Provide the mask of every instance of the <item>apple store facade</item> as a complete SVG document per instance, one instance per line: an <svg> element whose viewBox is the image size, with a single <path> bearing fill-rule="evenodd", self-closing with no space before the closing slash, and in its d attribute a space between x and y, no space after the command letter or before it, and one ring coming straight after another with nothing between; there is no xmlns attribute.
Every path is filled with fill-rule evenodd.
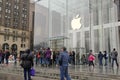
<svg viewBox="0 0 120 80"><path fill-rule="evenodd" d="M69 49L67 50L73 50L82 53L88 53L91 48L94 51L92 52L99 53L97 52L106 50L107 52L111 52L113 48L117 48L115 49L120 52L120 32L119 25L120 27L119 16L119 6L120 6L117 1L120 1L118 0L42 0L38 2L37 2L35 6L35 32L35 37L34 44L37 45L42 45L40 46L45 47L49 46L54 49L58 49L63 46L65 46Z"/></svg>

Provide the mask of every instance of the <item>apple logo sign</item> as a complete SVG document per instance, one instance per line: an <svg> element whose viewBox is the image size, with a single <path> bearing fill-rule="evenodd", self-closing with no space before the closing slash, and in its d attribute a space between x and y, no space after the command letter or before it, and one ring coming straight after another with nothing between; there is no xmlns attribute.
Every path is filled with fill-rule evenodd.
<svg viewBox="0 0 120 80"><path fill-rule="evenodd" d="M72 29L75 30L80 29L82 25L81 22L81 17L79 17L79 13L77 16L76 14L76 17L72 19L71 24Z"/></svg>

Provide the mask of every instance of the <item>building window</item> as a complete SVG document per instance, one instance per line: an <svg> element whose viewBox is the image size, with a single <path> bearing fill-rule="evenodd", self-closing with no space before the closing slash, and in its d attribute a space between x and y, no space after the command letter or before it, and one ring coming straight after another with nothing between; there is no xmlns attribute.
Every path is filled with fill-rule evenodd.
<svg viewBox="0 0 120 80"><path fill-rule="evenodd" d="M4 37L4 41L9 40L9 35L6 35L5 33Z"/></svg>
<svg viewBox="0 0 120 80"><path fill-rule="evenodd" d="M4 29L5 33L4 40L6 40L4 41L9 40L9 29Z"/></svg>
<svg viewBox="0 0 120 80"><path fill-rule="evenodd" d="M4 36L4 41L6 41L7 40L7 36L5 34Z"/></svg>
<svg viewBox="0 0 120 80"><path fill-rule="evenodd" d="M89 46L89 42L90 38L89 37L89 31L85 31L85 45L86 53L89 53L89 49L90 51Z"/></svg>
<svg viewBox="0 0 120 80"><path fill-rule="evenodd" d="M0 13L0 18L2 18L1 14Z"/></svg>
<svg viewBox="0 0 120 80"><path fill-rule="evenodd" d="M1 0L0 0L1 3L3 1Z"/></svg>
<svg viewBox="0 0 120 80"><path fill-rule="evenodd" d="M13 31L13 42L15 42L15 31Z"/></svg>
<svg viewBox="0 0 120 80"><path fill-rule="evenodd" d="M23 48L23 44L21 44L21 48Z"/></svg>
<svg viewBox="0 0 120 80"><path fill-rule="evenodd" d="M24 43L24 49L26 47Z"/></svg>
<svg viewBox="0 0 120 80"><path fill-rule="evenodd" d="M104 0L106 1L103 1L102 6L102 19L103 23L106 23L104 24L109 23L109 13L110 15L109 10L109 5L105 5L105 3L108 3L108 0Z"/></svg>
<svg viewBox="0 0 120 80"><path fill-rule="evenodd" d="M12 11L8 9L7 8L5 12L8 13L10 13Z"/></svg>
<svg viewBox="0 0 120 80"><path fill-rule="evenodd" d="M15 36L13 36L13 42L15 42Z"/></svg>
<svg viewBox="0 0 120 80"><path fill-rule="evenodd" d="M26 38L25 37L23 38L24 42L26 42Z"/></svg>
<svg viewBox="0 0 120 80"><path fill-rule="evenodd" d="M15 2L19 3L19 0L15 0Z"/></svg>
<svg viewBox="0 0 120 80"><path fill-rule="evenodd" d="M21 42L23 42L23 38L21 38Z"/></svg>
<svg viewBox="0 0 120 80"><path fill-rule="evenodd" d="M94 0L94 4L93 2L94 6L92 10L93 10L93 22L94 26L98 25L99 23L99 15L98 11L99 13L98 6L98 0Z"/></svg>
<svg viewBox="0 0 120 80"><path fill-rule="evenodd" d="M18 36L17 38L18 32L16 30L16 41L18 40Z"/></svg>
<svg viewBox="0 0 120 80"><path fill-rule="evenodd" d="M0 11L2 11L2 8L0 6Z"/></svg>
<svg viewBox="0 0 120 80"><path fill-rule="evenodd" d="M100 44L99 39L99 30L94 30L94 49L96 53L99 52L99 42Z"/></svg>

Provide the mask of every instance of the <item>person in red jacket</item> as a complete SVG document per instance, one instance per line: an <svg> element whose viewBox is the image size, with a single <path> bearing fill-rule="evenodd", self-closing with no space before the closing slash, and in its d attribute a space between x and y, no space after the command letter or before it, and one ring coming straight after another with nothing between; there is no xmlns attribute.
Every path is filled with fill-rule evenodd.
<svg viewBox="0 0 120 80"><path fill-rule="evenodd" d="M90 67L92 65L94 68L94 62L93 62L95 59L95 57L92 53L91 51L88 58L89 64Z"/></svg>

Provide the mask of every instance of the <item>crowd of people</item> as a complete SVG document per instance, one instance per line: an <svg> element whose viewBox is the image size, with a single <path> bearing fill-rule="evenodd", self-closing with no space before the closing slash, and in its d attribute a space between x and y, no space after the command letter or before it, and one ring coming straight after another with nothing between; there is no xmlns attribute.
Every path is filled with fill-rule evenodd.
<svg viewBox="0 0 120 80"><path fill-rule="evenodd" d="M108 63L111 64L112 69L114 66L114 62L115 62L117 67L119 67L118 58L118 53L115 48L114 48L112 52L111 53L107 53L107 51L102 51L104 52L98 51L100 52L96 55L93 55L95 54L91 51L93 50L90 50L89 54L85 55L85 54L82 55L81 60L81 61L83 65L87 64L91 65L88 63L91 63L94 67L94 64L95 60L99 62L98 63L100 67L104 65L104 66L108 66ZM89 62L92 61L90 60L90 56L91 54L93 59L92 60L93 62Z"/></svg>
<svg viewBox="0 0 120 80"><path fill-rule="evenodd" d="M107 53L107 51L103 51L102 53L101 51L96 55L98 56L94 55L94 54L92 50L89 51L89 54L83 54L80 60L80 53L75 53L75 51L67 51L65 47L64 46L61 50L57 51L53 51L49 48L42 48L38 50L32 51L30 49L26 49L28 50L22 52L18 57L17 52L18 51L14 51L10 52L9 50L5 50L5 51L0 50L0 64L4 64L8 65L9 64L9 60L12 59L16 65L18 59L19 62L20 60L20 64L24 69L24 79L27 80L27 78L26 74L28 73L28 76L29 80L31 80L30 74L30 70L34 65L35 62L36 66L41 65L41 67L49 67L55 65L55 66L57 65L61 66L60 68L60 72L61 80L63 80L64 75L69 80L70 80L70 78L68 74L68 68L68 64L74 65L82 63L82 65L86 65L90 66L88 67L93 66L94 69L95 64L95 60L99 60L98 61L99 66L103 66L103 62L104 64L104 66L108 66L108 61L109 63L108 59L112 60L111 61L111 66L114 67L114 62L115 62L117 67L119 67L118 58L118 53L114 47L113 51L111 53ZM63 72L66 71L67 71L67 72Z"/></svg>
<svg viewBox="0 0 120 80"><path fill-rule="evenodd" d="M38 65L38 61L41 65L45 64L46 66L50 66L51 62L51 60L54 58L51 58L52 53L50 49L51 48L46 48L48 49L42 49L35 54L31 53L29 49L24 52L21 56L20 58L21 60L21 65L20 63L21 66L24 70L24 80L31 80L31 72L30 72L32 67L34 66L34 56L36 59L36 65ZM67 80L71 80L71 79L68 73L68 67L69 59L69 55L65 47L63 47L59 52L58 60L58 64L60 67L60 80L64 80L65 77L66 79ZM56 61L55 62L56 64Z"/></svg>
<svg viewBox="0 0 120 80"><path fill-rule="evenodd" d="M15 51L10 52L10 51L6 49L7 50L2 51L4 50L0 50L0 64L4 64L8 65L10 60L13 60L16 65L17 61L17 52Z"/></svg>
<svg viewBox="0 0 120 80"><path fill-rule="evenodd" d="M46 66L57 65L58 63L60 52L61 51L51 51L50 48L45 49L44 47L43 49L41 49L37 51L35 51L35 56L36 60L35 58L36 62L36 65L42 64L40 65L45 67ZM69 59L70 57L69 64L71 64L75 65L75 52L74 51L70 51L69 54Z"/></svg>
<svg viewBox="0 0 120 80"><path fill-rule="evenodd" d="M90 54L94 54L92 55L94 56L96 61L98 62L99 66L108 66L109 61L112 61L110 62L112 67L114 67L114 62L115 62L117 67L119 67L118 61L117 56L118 58L118 53L115 48L114 48L112 52L110 53L106 52L108 51L102 51L104 52L98 51L100 52L96 55L93 55L95 54L91 51L93 50L90 50L89 54L81 54L80 56L80 53L75 53L75 51L67 51L69 55L69 64L73 65L78 64L78 65L80 64L85 65L89 64L89 58ZM41 48L41 49L33 51L30 51L31 54L32 52L34 59L34 63L35 61L36 66L39 65L43 66L44 67L49 67L54 65L58 65L59 60L60 50L53 51L49 48ZM4 64L8 65L10 61L14 61L15 65L16 64L18 59L19 61L21 56L21 53L20 56L18 56L17 51L14 51L10 52L9 50L5 50L5 51L0 50L0 64ZM22 54L26 52L24 51L23 51Z"/></svg>

